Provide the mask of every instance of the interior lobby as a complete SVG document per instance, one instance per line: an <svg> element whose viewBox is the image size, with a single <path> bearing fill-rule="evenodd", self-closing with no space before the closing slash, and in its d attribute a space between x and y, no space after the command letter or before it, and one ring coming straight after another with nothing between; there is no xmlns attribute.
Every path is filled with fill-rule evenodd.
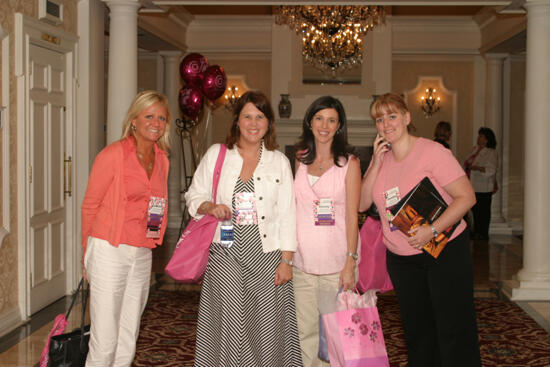
<svg viewBox="0 0 550 367"><path fill-rule="evenodd" d="M56 315L64 310L81 277L81 206L94 158L104 146L119 139L125 113L136 92L153 88L167 95L172 110L168 226L163 246L153 251L153 288L180 288L163 275L163 268L174 249L183 223L189 219L183 198L197 163L210 145L223 142L232 121L230 94L259 89L270 98L276 117L275 123L279 148L290 156L301 131L302 119L308 105L319 96L331 95L340 99L347 113L349 142L362 152L361 169L367 168L377 128L369 115L369 105L378 95L392 91L402 94L410 109L415 135L431 139L438 121L451 122L450 148L460 163L467 158L476 142L479 128L488 127L495 131L499 164L497 172L498 189L493 198L489 241L471 241L476 297L491 297L512 300L545 331L550 332L550 245L550 228L545 219L550 217L550 169L543 149L550 140L550 62L550 0L469 0L457 1L413 0L365 2L329 1L322 5L381 5L385 17L363 39L362 63L341 74L317 71L303 59L301 39L291 27L277 20L280 5L302 5L305 1L219 0L24 0L0 2L1 74L0 137L0 366L34 366L38 362L44 341ZM177 96L184 83L180 75L180 62L189 53L199 53L224 70L229 88L217 101L206 100L195 124L185 124ZM437 111L423 109L423 99L429 98L428 91L439 101ZM290 117L280 113L282 100L291 102ZM57 11L50 13L46 5L52 2Z"/></svg>

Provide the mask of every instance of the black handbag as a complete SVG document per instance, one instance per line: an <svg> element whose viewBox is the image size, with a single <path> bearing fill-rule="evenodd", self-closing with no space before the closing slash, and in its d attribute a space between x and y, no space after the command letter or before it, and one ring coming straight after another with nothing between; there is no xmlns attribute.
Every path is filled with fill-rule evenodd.
<svg viewBox="0 0 550 367"><path fill-rule="evenodd" d="M67 321L71 311L79 294L82 293L82 306L81 327L73 330L72 332L51 337L49 349L49 360L48 367L84 367L88 351L88 344L90 336L90 325L84 325L88 293L84 284L84 279L81 279L77 289L72 298L72 301L66 315Z"/></svg>

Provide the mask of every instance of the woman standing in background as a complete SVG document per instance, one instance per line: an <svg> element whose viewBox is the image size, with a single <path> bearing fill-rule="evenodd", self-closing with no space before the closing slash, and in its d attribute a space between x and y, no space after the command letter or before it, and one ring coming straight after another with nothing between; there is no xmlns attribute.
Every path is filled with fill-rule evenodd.
<svg viewBox="0 0 550 367"><path fill-rule="evenodd" d="M496 149L496 140L494 132L489 128L483 127L478 130L477 144L473 149L470 155L464 163L465 170L468 174L476 196L476 203L472 209L474 220L474 230L473 239L489 240L489 230L491 215L492 196L498 189L496 178L498 163L498 155Z"/></svg>

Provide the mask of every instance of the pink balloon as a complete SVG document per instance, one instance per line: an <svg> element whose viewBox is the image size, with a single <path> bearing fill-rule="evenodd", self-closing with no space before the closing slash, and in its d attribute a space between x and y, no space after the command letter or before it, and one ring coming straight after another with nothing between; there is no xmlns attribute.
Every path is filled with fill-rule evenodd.
<svg viewBox="0 0 550 367"><path fill-rule="evenodd" d="M184 115L188 116L190 119L195 120L200 113L203 105L203 95L199 87L191 85L187 85L180 90L178 99L180 108Z"/></svg>
<svg viewBox="0 0 550 367"><path fill-rule="evenodd" d="M208 67L208 63L207 59L203 55L196 53L190 53L181 61L180 66L180 73L183 80L188 84L200 85L203 79L203 74Z"/></svg>
<svg viewBox="0 0 550 367"><path fill-rule="evenodd" d="M202 89L205 96L212 101L216 100L223 95L226 89L227 83L227 79L224 71L222 67L218 65L212 65L206 69L202 83Z"/></svg>

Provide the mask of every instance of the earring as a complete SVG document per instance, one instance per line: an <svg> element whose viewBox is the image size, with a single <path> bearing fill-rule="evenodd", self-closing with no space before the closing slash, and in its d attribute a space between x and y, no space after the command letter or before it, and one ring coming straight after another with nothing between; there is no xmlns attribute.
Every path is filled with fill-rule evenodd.
<svg viewBox="0 0 550 367"><path fill-rule="evenodd" d="M131 127L133 131L136 131L136 126L132 124Z"/></svg>

